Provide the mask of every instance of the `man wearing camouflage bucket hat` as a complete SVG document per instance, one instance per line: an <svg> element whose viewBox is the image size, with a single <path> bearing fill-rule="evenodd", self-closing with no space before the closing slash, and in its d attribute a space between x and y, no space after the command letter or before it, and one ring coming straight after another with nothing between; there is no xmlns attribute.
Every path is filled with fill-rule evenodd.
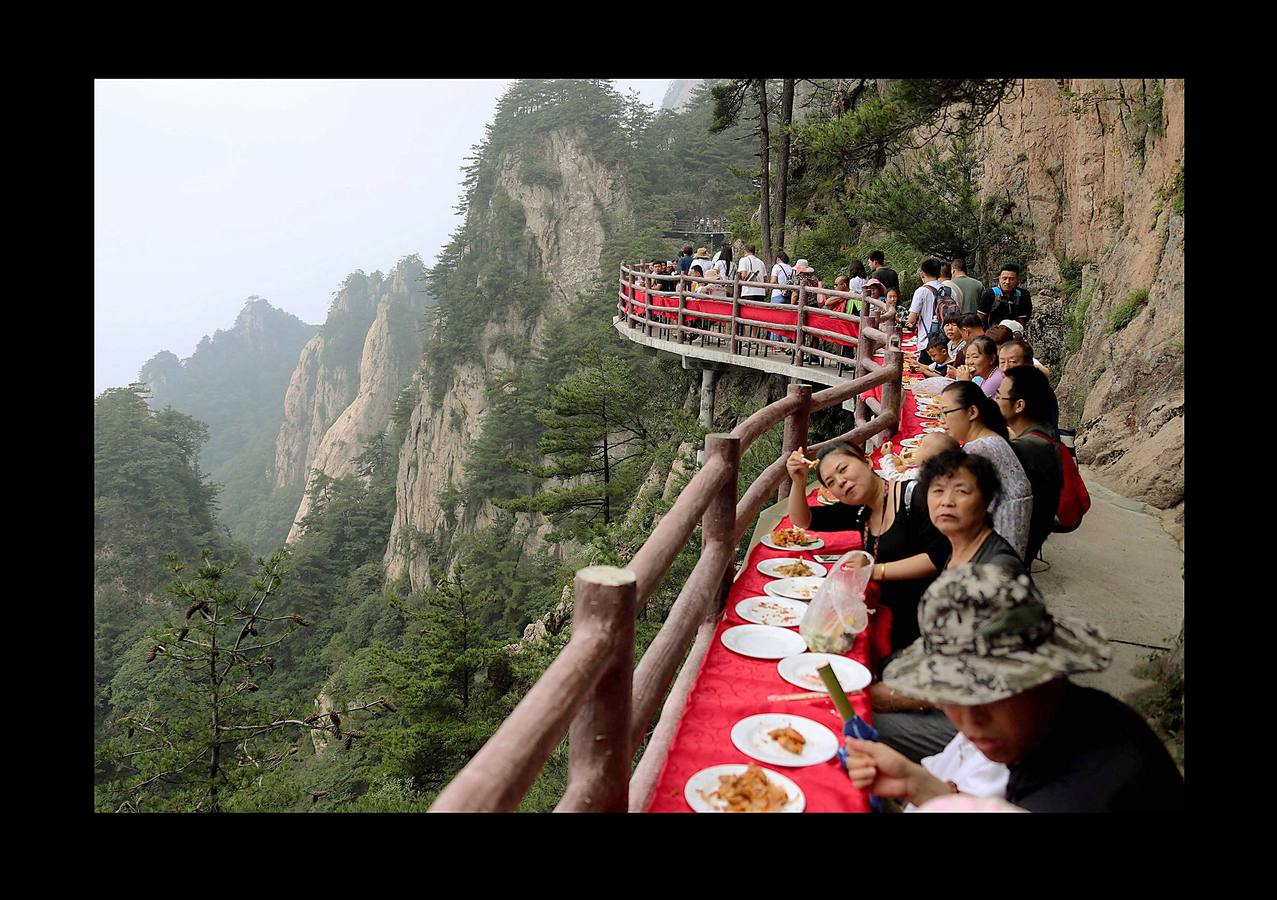
<svg viewBox="0 0 1277 900"><path fill-rule="evenodd" d="M1068 674L1104 670L1112 659L1109 645L1099 630L1081 621L1051 615L1029 579L993 565L966 565L943 572L925 592L918 611L921 636L884 670L884 683L903 694L939 704L951 721L987 759L1009 765L1005 800L1029 811L1183 811L1183 779L1163 745L1138 713L1103 692L1069 683ZM884 744L847 739L848 772L854 785L880 796L905 798L918 805L958 789Z"/></svg>

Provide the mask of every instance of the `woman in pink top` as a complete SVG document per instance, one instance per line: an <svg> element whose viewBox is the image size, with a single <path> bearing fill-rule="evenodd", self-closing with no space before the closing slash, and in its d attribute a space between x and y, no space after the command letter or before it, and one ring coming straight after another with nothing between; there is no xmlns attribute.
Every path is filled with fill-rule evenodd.
<svg viewBox="0 0 1277 900"><path fill-rule="evenodd" d="M955 368L952 376L958 381L970 381L979 386L986 396L992 398L995 394L1002 381L1002 372L998 365L997 344L985 334L972 339L968 344L965 351L966 364Z"/></svg>

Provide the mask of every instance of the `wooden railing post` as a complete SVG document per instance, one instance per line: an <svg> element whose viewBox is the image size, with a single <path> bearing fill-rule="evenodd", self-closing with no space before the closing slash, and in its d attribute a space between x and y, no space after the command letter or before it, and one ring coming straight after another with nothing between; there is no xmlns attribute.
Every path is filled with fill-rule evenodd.
<svg viewBox="0 0 1277 900"><path fill-rule="evenodd" d="M736 511L740 456L740 438L729 434L716 433L705 436L705 453L707 462L716 457L722 457L729 467L730 475L708 506L702 518L702 553L706 554L716 549L723 551L729 560L735 551ZM724 603L735 573L733 565L729 564L715 602L706 611L707 615L716 613Z"/></svg>
<svg viewBox="0 0 1277 900"><path fill-rule="evenodd" d="M569 784L555 811L625 812L628 807L628 784L631 756L629 734L631 715L637 580L633 571L609 566L593 566L580 570L575 577L573 633L598 632L609 634L612 641L609 659L589 698L573 720L570 730Z"/></svg>
<svg viewBox="0 0 1277 900"><path fill-rule="evenodd" d="M795 366L802 367L803 363L804 330L806 317L806 284L799 285L799 294L796 321L795 344Z"/></svg>
<svg viewBox="0 0 1277 900"><path fill-rule="evenodd" d="M884 363L894 369L893 377L883 385L881 410L886 411L894 411L897 417L897 428L899 424L903 400L902 379L904 362L903 352L899 346L899 340L895 337L888 346Z"/></svg>
<svg viewBox="0 0 1277 900"><path fill-rule="evenodd" d="M677 339L679 343L684 343L684 318L686 302L686 275L680 273L679 278L679 298L677 315L676 320L676 329Z"/></svg>
<svg viewBox="0 0 1277 900"><path fill-rule="evenodd" d="M737 355L739 351L738 330L738 321L740 313L741 280L739 270L735 273L733 281L732 306L729 337L729 346L731 355Z"/></svg>
<svg viewBox="0 0 1277 900"><path fill-rule="evenodd" d="M806 448L809 436L809 424L812 389L810 385L800 384L789 384L788 395L801 397L801 405L785 419L783 436L782 455L785 459L794 451L801 447ZM777 500L782 501L788 497L790 490L790 478L785 478L778 487Z"/></svg>

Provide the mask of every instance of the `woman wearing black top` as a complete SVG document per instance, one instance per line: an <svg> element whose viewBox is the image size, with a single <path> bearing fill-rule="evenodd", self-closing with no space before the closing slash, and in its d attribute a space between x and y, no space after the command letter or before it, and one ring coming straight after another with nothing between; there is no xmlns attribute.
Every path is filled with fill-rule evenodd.
<svg viewBox="0 0 1277 900"><path fill-rule="evenodd" d="M837 505L812 509L806 500L807 474L811 466L800 447L786 462L792 482L788 513L795 526L821 531L859 531L864 549L876 559L872 578L881 581L880 603L892 610L891 649L902 649L918 637L917 606L924 591L939 570L932 560L945 558L949 549L948 541L935 529L927 513L926 491L914 490L910 481L887 482L875 473L868 459L854 445L838 442L823 448L819 455L815 472L828 493L842 501Z"/></svg>
<svg viewBox="0 0 1277 900"><path fill-rule="evenodd" d="M1001 492L998 472L987 458L967 453L959 448L938 453L924 464L918 477L918 490L926 496L929 515L937 530L947 538L948 546L942 556L931 558L939 571L969 563L989 563L1005 566L1014 575L1026 574L1022 561L1011 546L994 528L990 508Z"/></svg>

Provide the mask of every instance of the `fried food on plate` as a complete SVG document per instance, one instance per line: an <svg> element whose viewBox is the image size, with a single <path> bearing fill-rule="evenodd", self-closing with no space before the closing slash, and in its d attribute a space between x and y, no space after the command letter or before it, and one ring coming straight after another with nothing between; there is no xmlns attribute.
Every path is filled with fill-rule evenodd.
<svg viewBox="0 0 1277 900"><path fill-rule="evenodd" d="M801 561L796 562L777 567L775 570L777 574L786 577L799 577L810 576L816 571Z"/></svg>
<svg viewBox="0 0 1277 900"><path fill-rule="evenodd" d="M720 776L720 787L706 798L717 798L725 804L724 811L731 812L781 812L790 800L785 789L768 781L762 770L757 764L750 763L742 774L735 776L728 775Z"/></svg>
<svg viewBox="0 0 1277 900"><path fill-rule="evenodd" d="M804 736L790 726L769 731L768 736L774 740L784 749L797 755L801 754L806 742Z"/></svg>
<svg viewBox="0 0 1277 900"><path fill-rule="evenodd" d="M780 529L772 533L772 540L776 545L781 547L790 546L802 546L814 542L812 538L801 528L792 527L790 528Z"/></svg>

